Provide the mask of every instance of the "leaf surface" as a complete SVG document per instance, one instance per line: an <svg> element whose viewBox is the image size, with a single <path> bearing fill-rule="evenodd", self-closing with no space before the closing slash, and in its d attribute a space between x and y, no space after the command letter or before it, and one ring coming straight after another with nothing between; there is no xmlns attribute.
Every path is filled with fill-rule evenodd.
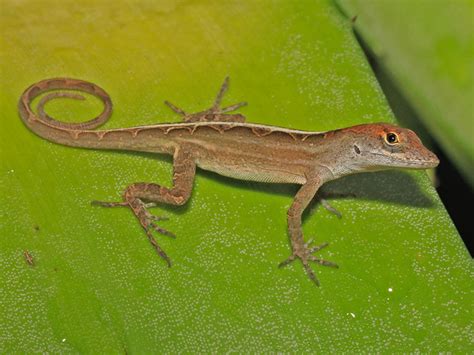
<svg viewBox="0 0 474 355"><path fill-rule="evenodd" d="M193 194L186 207L154 209L154 213L171 217L161 225L179 236L174 240L158 235L159 242L174 262L170 270L154 251L130 211L121 208L107 209L90 206L90 200L120 200L123 189L132 182L145 181L171 185L172 160L167 157L70 148L52 144L35 136L19 120L16 103L24 88L44 78L64 76L88 80L102 86L112 97L115 112L106 127L125 127L180 120L163 104L166 98L191 113L209 107L225 75L231 75L231 86L223 104L247 100L250 106L240 109L250 122L321 131L367 122L395 121L347 21L329 1L161 2L135 1L123 2L70 1L65 8L50 0L39 2L2 2L0 162L0 352L164 352L293 351L297 352L456 351L467 350L472 304L472 261L424 172L387 172L355 175L332 183L326 189L358 196L330 201L344 215L341 220L315 204L304 220L305 238L330 243L319 255L340 265L339 270L314 266L322 286L318 289L309 280L298 262L279 270L277 265L290 254L285 215L297 187L236 181L199 170ZM66 121L86 120L101 110L98 101L57 100L46 107L49 114ZM22 255L28 249L36 264L30 267Z"/></svg>

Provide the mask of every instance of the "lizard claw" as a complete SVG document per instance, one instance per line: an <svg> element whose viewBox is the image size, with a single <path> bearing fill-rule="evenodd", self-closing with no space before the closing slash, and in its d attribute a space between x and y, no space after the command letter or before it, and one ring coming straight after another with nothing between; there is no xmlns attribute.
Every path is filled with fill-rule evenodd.
<svg viewBox="0 0 474 355"><path fill-rule="evenodd" d="M168 265L168 267L171 267L171 261L170 259L163 249L161 249L161 248L151 233L148 229L145 229L145 232L150 242L160 256L161 257L165 260Z"/></svg>
<svg viewBox="0 0 474 355"><path fill-rule="evenodd" d="M105 207L127 207L130 205L126 202L109 202L93 200L92 202L91 200L91 205Z"/></svg>
<svg viewBox="0 0 474 355"><path fill-rule="evenodd" d="M149 217L151 220L158 221L164 221L169 220L169 218L165 216L159 216L151 215L151 213Z"/></svg>
<svg viewBox="0 0 474 355"><path fill-rule="evenodd" d="M328 211L334 214L340 219L342 218L342 213L332 206L329 203L326 199L322 198L320 200L323 207Z"/></svg>
<svg viewBox="0 0 474 355"><path fill-rule="evenodd" d="M149 230L151 228L161 234L174 238L176 238L176 235L173 233L156 225L155 223L151 222L149 222L147 226L147 230Z"/></svg>
<svg viewBox="0 0 474 355"><path fill-rule="evenodd" d="M311 281L312 281L318 286L320 285L319 281L316 276L314 272L311 268L309 262L315 262L321 265L331 267L338 268L338 264L319 258L318 258L311 254L324 248L330 244L324 243L320 245L311 247L312 241L310 239L307 243L303 244L301 248L294 249L292 254L284 261L279 264L280 268L285 266L297 259L300 259L307 274Z"/></svg>

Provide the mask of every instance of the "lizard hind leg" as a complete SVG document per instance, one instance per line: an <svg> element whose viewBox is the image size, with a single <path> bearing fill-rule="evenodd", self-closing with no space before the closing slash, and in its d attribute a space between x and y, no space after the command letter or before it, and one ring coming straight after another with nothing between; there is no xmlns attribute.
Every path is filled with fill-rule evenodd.
<svg viewBox="0 0 474 355"><path fill-rule="evenodd" d="M159 255L171 266L171 260L157 242L152 234L152 230L164 235L171 237L176 237L173 233L158 226L155 222L167 219L166 218L153 215L148 211L148 207L154 207L161 203L173 205L182 205L190 198L196 168L194 162L190 156L178 149L174 155L174 159L173 188L168 188L152 183L135 183L128 186L123 193L124 202L111 202L93 201L93 204L105 207L129 207L137 218L145 232L150 242Z"/></svg>
<svg viewBox="0 0 474 355"><path fill-rule="evenodd" d="M204 111L193 113L186 113L185 111L166 100L165 104L177 113L183 117L183 121L188 123L193 122L245 122L245 116L238 113L230 114L228 113L247 105L247 102L241 102L222 108L220 106L223 97L228 88L229 82L229 77L226 77L217 95L212 107Z"/></svg>

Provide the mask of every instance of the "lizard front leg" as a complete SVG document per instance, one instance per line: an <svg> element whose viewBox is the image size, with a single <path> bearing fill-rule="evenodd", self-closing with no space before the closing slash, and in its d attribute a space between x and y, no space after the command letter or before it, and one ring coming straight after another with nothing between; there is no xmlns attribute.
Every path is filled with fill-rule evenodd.
<svg viewBox="0 0 474 355"><path fill-rule="evenodd" d="M173 187L170 189L154 183L135 183L128 186L123 194L124 202L110 202L92 201L95 204L107 207L125 206L130 208L137 218L142 226L150 242L162 258L171 266L171 262L169 258L162 248L157 243L151 232L151 228L162 234L174 237L174 234L156 225L155 222L164 219L153 215L148 212L147 208L162 203L174 205L183 205L189 198L191 194L196 169L196 165L190 154L183 150L178 148L175 152L173 159Z"/></svg>
<svg viewBox="0 0 474 355"><path fill-rule="evenodd" d="M292 249L292 255L278 266L283 267L298 258L301 259L306 272L311 280L319 286L319 282L309 264L312 261L327 266L338 267L336 264L316 257L312 254L315 252L320 250L328 245L327 243L317 246L311 247L311 241L305 243L304 241L302 229L302 215L305 209L309 204L321 185L320 179L316 176L309 179L300 189L295 196L294 200L287 214L288 228Z"/></svg>

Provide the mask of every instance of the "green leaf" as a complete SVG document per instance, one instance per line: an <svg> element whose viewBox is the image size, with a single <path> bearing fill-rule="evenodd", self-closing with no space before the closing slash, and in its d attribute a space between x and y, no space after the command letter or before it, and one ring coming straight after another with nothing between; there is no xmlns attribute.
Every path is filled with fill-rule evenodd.
<svg viewBox="0 0 474 355"><path fill-rule="evenodd" d="M474 97L474 77L473 22L474 2L465 0L443 1L419 0L415 1L403 0L396 1L388 0L368 1L352 0L335 0L350 19L356 15L355 28L376 58L378 64L413 106L417 114L470 184L474 188L474 125L474 114L472 102Z"/></svg>
<svg viewBox="0 0 474 355"><path fill-rule="evenodd" d="M224 104L247 100L250 106L240 110L253 122L320 131L367 122L395 120L347 22L329 1L159 2L70 1L65 8L51 0L39 2L4 1L2 5L0 171L0 352L244 352L292 351L297 352L468 351L472 310L472 262L424 172L388 172L354 175L330 184L327 190L353 193L358 196L330 201L344 215L341 220L315 204L305 219L304 231L307 237L332 244L319 255L340 265L339 270L314 266L322 286L318 288L307 278L299 262L279 270L276 265L290 255L285 216L297 186L268 185L232 180L199 170L191 199L185 207L156 209L152 212L171 217L161 225L178 235L176 241L160 235L158 241L174 261L170 270L151 247L136 220L128 209L91 207L90 200L120 200L123 189L132 182L145 181L171 185L171 158L139 154L88 150L59 146L38 138L23 125L18 116L16 102L24 89L36 81L62 75L91 81L103 87L114 100L114 114L106 127L124 127L179 120L163 103L166 98L190 112L208 108L226 74L231 76L231 87ZM52 116L69 121L87 120L101 109L97 102L76 103L71 100L57 100L46 108ZM34 267L24 260L25 249L34 257Z"/></svg>

